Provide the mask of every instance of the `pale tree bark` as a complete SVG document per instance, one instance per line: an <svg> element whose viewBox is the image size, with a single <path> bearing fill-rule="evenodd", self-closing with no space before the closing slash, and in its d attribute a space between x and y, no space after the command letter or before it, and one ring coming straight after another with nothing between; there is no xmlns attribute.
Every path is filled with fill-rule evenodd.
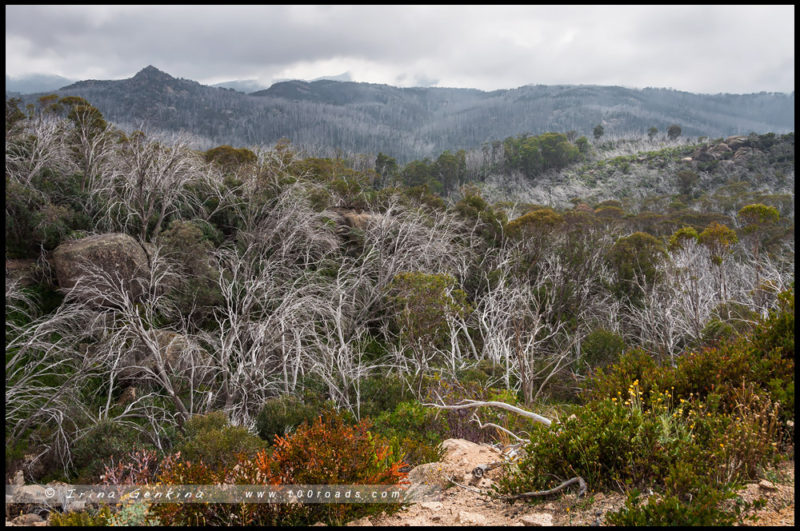
<svg viewBox="0 0 800 531"><path fill-rule="evenodd" d="M504 385L510 389L521 390L526 403L533 403L553 377L569 368L577 358L578 341L586 331L580 328L572 331L567 330L566 322L560 319L560 310L556 297L544 295L546 290L554 290L567 279L564 274L565 269L556 255L548 255L535 270L535 277L517 278L511 275L512 265L517 259L515 250L509 250L499 261L491 279L485 276L486 292L477 302L474 317L483 347L479 357L504 366ZM589 303L587 290L585 303L577 320L581 321L584 313L589 314L596 308ZM587 277L584 284L575 286L578 293L596 279Z"/></svg>
<svg viewBox="0 0 800 531"><path fill-rule="evenodd" d="M141 132L135 132L117 151L110 170L98 184L96 193L107 203L104 211L96 222L102 227L125 232L136 232L141 241L157 240L165 219L176 212L182 206L194 208L193 199L187 188L188 184L203 178L203 169L198 158L180 138L175 138L169 146L150 140Z"/></svg>
<svg viewBox="0 0 800 531"><path fill-rule="evenodd" d="M97 182L105 172L113 170L109 165L115 151L115 128L108 123L103 129L98 129L93 122L96 111L85 110L76 112L72 128L69 135L70 151L75 164L82 174L81 192L93 192L96 188Z"/></svg>
<svg viewBox="0 0 800 531"><path fill-rule="evenodd" d="M7 134L6 149L6 173L12 179L30 188L32 179L38 175L43 169L48 168L59 174L67 174L75 167L71 164L66 139L69 125L67 121L49 113L42 113L20 121L14 129Z"/></svg>
<svg viewBox="0 0 800 531"><path fill-rule="evenodd" d="M50 435L47 440L33 439L58 457L66 470L70 467L72 447L99 424L108 422L140 432L158 446L164 448L166 434L171 426L179 427L196 410L191 404L197 391L193 376L170 365L155 323L171 314L170 304L163 294L165 286L173 275L168 264L155 251L150 270L137 275L143 294L135 300L129 295L130 279L124 279L93 264L84 264L84 273L55 312L31 323L23 332L7 342L6 418L11 444L22 437L29 437L29 429L46 426ZM123 373L135 373L139 396L120 411L114 408L112 391L119 388ZM203 358L190 348L180 354L193 372L203 370ZM101 391L103 406L92 412L84 405L95 400ZM144 359L138 362L129 355L133 349L144 352ZM189 402L179 395L177 389L188 389ZM164 398L171 401L174 411L164 407Z"/></svg>

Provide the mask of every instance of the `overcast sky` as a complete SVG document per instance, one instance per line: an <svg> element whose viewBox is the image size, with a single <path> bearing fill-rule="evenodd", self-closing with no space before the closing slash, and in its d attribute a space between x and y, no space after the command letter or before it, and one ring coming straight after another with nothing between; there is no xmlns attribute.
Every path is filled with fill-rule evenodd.
<svg viewBox="0 0 800 531"><path fill-rule="evenodd" d="M123 79L150 64L172 75L210 84L237 79L258 79L266 86L279 79L310 79L347 73L353 81L409 86L467 87L490 90L533 84L589 84L671 88L704 93L792 92L794 88L794 5L779 6L520 6L41 6L6 6L6 74L15 77L33 73L54 74L73 79Z"/></svg>

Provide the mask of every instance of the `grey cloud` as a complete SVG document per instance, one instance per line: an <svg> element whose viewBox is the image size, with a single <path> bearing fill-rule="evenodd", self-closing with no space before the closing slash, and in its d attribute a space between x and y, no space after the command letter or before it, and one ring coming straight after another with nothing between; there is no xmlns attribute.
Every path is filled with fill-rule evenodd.
<svg viewBox="0 0 800 531"><path fill-rule="evenodd" d="M338 72L353 69L346 61L373 64L388 77L381 82L392 84L404 74L408 83L469 84L479 89L509 88L530 83L624 84L628 86L669 86L683 90L715 92L791 91L794 87L794 7L785 6L292 6L6 6L6 42L30 42L31 55L25 55L23 45L6 51L8 75L20 75L28 65L50 64L51 71L42 73L81 78L88 71L104 71L106 78L128 77L149 63L173 75L195 79L242 79L274 77L294 65L339 60ZM320 71L309 77L331 76L337 72Z"/></svg>

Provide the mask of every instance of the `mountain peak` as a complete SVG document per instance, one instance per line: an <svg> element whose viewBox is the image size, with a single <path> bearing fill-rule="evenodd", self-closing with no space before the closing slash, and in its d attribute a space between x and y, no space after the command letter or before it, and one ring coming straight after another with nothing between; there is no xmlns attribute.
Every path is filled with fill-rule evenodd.
<svg viewBox="0 0 800 531"><path fill-rule="evenodd" d="M174 78L168 74L158 69L151 65L148 65L136 74L132 79L159 80L165 81L169 80L173 80Z"/></svg>

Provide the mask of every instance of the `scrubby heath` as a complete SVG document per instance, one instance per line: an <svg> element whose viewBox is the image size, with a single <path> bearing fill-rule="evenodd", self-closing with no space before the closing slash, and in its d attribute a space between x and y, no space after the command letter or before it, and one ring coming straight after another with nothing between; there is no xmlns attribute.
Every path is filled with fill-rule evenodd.
<svg viewBox="0 0 800 531"><path fill-rule="evenodd" d="M411 467L440 459L439 443L448 438L507 443L528 439L523 457L507 467L498 488L503 495L548 489L578 474L592 491L619 490L631 494L628 506L608 520L617 523L731 523L733 489L785 455L794 453L794 136L766 134L692 142L671 129L670 138L608 139L597 129L591 140L571 132L509 138L478 149L400 165L390 155L332 158L305 157L287 141L265 149L221 146L200 153L181 141L114 129L88 101L75 97L47 97L23 110L12 100L6 105L6 462L10 477L21 469L27 482L209 484L395 484ZM136 505L51 516L52 524L276 525L341 523L397 505ZM444 410L422 404L451 405L465 399L506 402L553 419L549 427L495 408ZM645 504L637 492L655 492Z"/></svg>

